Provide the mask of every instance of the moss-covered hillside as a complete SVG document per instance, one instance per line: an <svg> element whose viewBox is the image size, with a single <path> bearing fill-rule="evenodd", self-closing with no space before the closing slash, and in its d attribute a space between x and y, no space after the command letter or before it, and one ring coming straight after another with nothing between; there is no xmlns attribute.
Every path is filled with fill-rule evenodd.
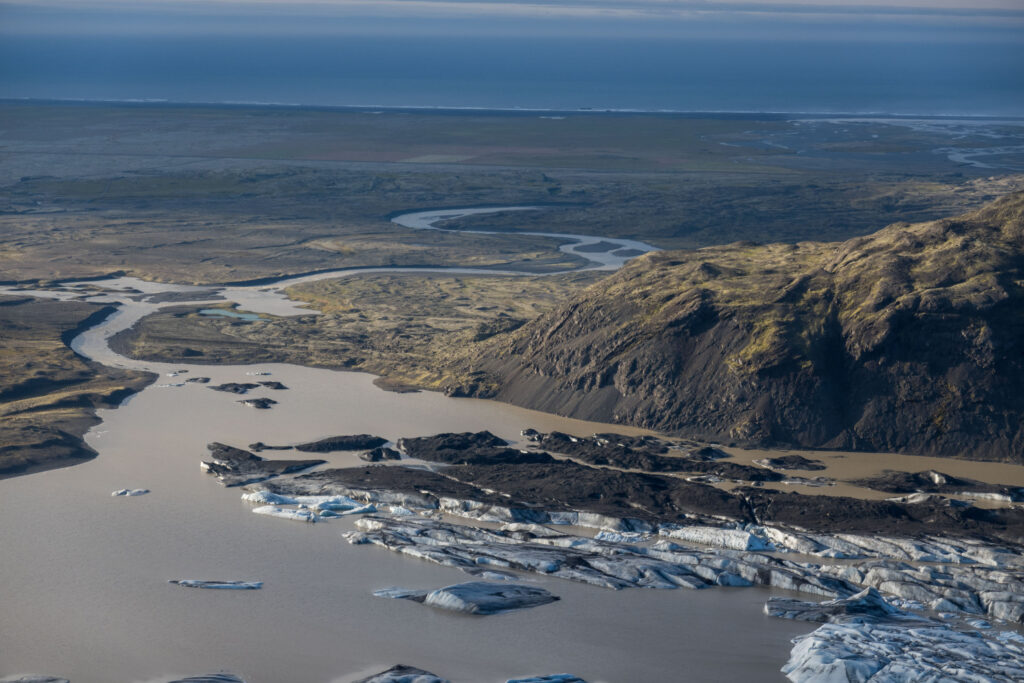
<svg viewBox="0 0 1024 683"><path fill-rule="evenodd" d="M891 451L1024 461L1024 193L1013 194L965 216L919 224L895 224L871 235L840 243L736 244L683 252L660 252L636 260L614 276L595 285L561 307L514 331L475 346L462 365L476 371L472 381L450 387L450 393L494 396L512 402L581 417L641 425L694 436L739 443Z"/></svg>

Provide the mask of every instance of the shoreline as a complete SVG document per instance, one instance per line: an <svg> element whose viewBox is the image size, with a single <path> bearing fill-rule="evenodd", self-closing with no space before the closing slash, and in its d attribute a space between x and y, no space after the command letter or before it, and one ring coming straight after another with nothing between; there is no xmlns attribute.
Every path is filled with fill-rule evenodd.
<svg viewBox="0 0 1024 683"><path fill-rule="evenodd" d="M713 118L756 121L761 120L793 121L800 120L839 120L860 119L869 121L902 120L954 121L973 121L990 124L1004 122L1024 125L1024 115L891 112L863 111L784 111L639 109L623 108L580 108L572 109L516 107L486 107L435 105L388 105L356 104L336 105L305 103L261 102L231 102L143 99L103 99L8 97L0 99L0 105L19 104L23 105L116 106L136 108L258 109L364 113L399 113L477 115L520 115L530 117L541 114L592 116L639 116L698 119Z"/></svg>
<svg viewBox="0 0 1024 683"><path fill-rule="evenodd" d="M265 313L291 315L316 315L316 309L300 309L301 302L291 301L284 290L289 286L315 280L379 273L432 273L456 275L537 276L560 273L541 273L500 269L425 266L421 267L370 267L332 268L306 273L211 285L187 285L142 281L119 272L106 277L52 281L46 284L59 286L63 291L23 288L26 283L17 283L6 293L38 299L48 293L52 299L69 300L85 295L105 305L60 336L63 344L82 360L110 367L141 370L153 374L144 367L147 362L168 365L165 361L140 361L121 354L116 338L131 331L137 322L147 315L185 303L232 303L243 308L254 303L253 297L260 298L260 289L270 287L265 297ZM568 272L617 269L633 256L602 258L602 254L577 253L575 249L601 239L618 242L621 249L638 244L631 240L615 240L584 235L551 234L552 239L561 240L560 251L584 260L581 267ZM451 218L532 207L491 206L483 207L443 209L443 216L433 217L437 212L421 210L403 212L391 217L392 222L413 229L437 230L434 224ZM56 460L55 467L71 466L92 460L97 456L83 438L93 424L67 435L78 445L73 457ZM161 292L191 293L195 298L190 301L159 301ZM137 287L135 292L102 289L102 283L106 281L116 286L119 280ZM107 363L88 351L113 353L113 358L105 357ZM24 471L13 471L8 474L13 477L35 472L31 467ZM137 392L113 397L119 405ZM100 285L100 291L80 290L81 285ZM418 223L406 225L399 221L406 215ZM127 314L130 319L127 327L117 319ZM408 392L412 387L396 386L396 393ZM160 378L157 373L142 388L150 386ZM202 361L188 360L189 364L204 365ZM108 334L110 326L123 328ZM101 420L92 409L93 420ZM143 301L150 296L157 297L150 301ZM208 363L211 368L222 364Z"/></svg>

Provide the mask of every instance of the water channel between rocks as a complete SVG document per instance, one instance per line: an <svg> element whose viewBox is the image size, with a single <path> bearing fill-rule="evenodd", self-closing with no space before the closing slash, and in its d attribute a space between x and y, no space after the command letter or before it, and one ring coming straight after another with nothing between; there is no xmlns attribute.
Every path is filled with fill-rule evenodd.
<svg viewBox="0 0 1024 683"><path fill-rule="evenodd" d="M159 386L199 375L213 378L211 383L252 381L253 366L196 366L135 362L114 355L105 344L106 336L157 306L125 304L118 315L76 339L75 348L100 361L154 370L165 376L116 410L99 411L103 421L85 437L100 456L84 464L0 481L0 676L32 671L68 677L75 683L145 681L229 670L254 683L347 681L401 662L430 670L455 682L487 683L518 675L570 672L592 681L779 681L792 637L813 630L809 625L764 617L760 609L772 591L762 588L717 588L699 591L609 590L533 575L524 578L561 596L559 603L491 617L458 616L406 602L373 598L372 590L392 586L435 588L469 579L464 573L368 547L350 546L339 535L352 527L351 519L308 525L253 515L237 489L224 489L198 467L207 443L215 440L242 447L253 442L294 443L337 434L372 433L388 438L485 429L516 443L524 427L584 434L613 430L635 434L637 430L570 420L489 401L447 398L435 393L392 394L376 388L370 375L279 365L259 366L290 390L251 392L280 402L270 411L253 410L237 402L239 397L195 384ZM201 591L167 584L168 579L257 579L265 584L260 591ZM277 292L248 287L224 295L253 311L287 308ZM109 493L120 488L149 488L151 494L135 498L112 498ZM329 456L334 466L364 464L352 455ZM189 373L170 379L166 372L180 369ZM275 452L273 457L299 457L288 452Z"/></svg>

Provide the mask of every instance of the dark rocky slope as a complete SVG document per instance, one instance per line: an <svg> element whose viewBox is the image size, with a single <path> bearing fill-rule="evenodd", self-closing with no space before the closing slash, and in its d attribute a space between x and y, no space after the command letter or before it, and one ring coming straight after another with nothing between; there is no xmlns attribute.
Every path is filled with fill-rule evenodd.
<svg viewBox="0 0 1024 683"><path fill-rule="evenodd" d="M95 457L96 452L81 439L84 433L99 421L95 409L115 407L131 394L140 390L155 379L155 375L104 366L79 356L69 346L72 339L115 311L113 307L74 301L60 302L24 297L0 297L0 477L65 466Z"/></svg>
<svg viewBox="0 0 1024 683"><path fill-rule="evenodd" d="M900 452L1024 462L1024 365L1024 193L1015 193L965 216L914 225L894 224L874 234L840 243L756 244L742 243L685 252L662 252L642 257L557 309L516 330L474 346L460 363L471 380L448 387L449 394L490 397L576 417L639 425L697 438L764 446L793 446Z"/></svg>

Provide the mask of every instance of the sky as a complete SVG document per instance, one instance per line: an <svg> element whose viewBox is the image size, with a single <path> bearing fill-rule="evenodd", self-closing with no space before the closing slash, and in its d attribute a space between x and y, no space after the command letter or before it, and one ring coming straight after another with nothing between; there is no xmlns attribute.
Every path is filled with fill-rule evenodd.
<svg viewBox="0 0 1024 683"><path fill-rule="evenodd" d="M1024 0L436 0L0 0L0 98L105 99L163 99L177 101L248 101L338 105L623 108L692 110L953 113L1024 116Z"/></svg>
<svg viewBox="0 0 1024 683"><path fill-rule="evenodd" d="M839 35L869 41L903 36L906 40L920 40L922 36L956 42L986 33L991 40L1024 40L1024 0L789 0L785 2L762 0L299 0L292 2L269 0L35 0L13 2L0 0L0 35L74 35L248 33L347 34L373 32L381 34L431 34L472 30L475 35L537 33L575 35L659 35L680 37L695 34L731 36L770 34L779 39L826 39Z"/></svg>

